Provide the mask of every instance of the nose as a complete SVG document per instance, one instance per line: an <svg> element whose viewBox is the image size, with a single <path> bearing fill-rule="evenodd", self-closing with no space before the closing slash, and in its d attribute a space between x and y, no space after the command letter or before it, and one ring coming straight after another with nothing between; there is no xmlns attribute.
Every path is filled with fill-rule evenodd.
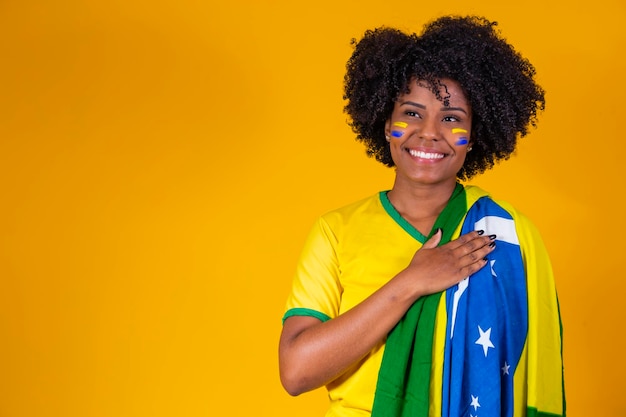
<svg viewBox="0 0 626 417"><path fill-rule="evenodd" d="M418 137L422 139L427 140L437 141L439 138L439 132L438 125L435 119L431 117L432 118L425 118L422 122L420 128L418 132Z"/></svg>

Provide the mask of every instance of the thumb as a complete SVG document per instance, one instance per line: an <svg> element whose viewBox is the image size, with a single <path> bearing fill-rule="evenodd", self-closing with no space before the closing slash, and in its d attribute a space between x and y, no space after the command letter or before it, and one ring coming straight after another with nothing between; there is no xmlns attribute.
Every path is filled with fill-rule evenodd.
<svg viewBox="0 0 626 417"><path fill-rule="evenodd" d="M423 248L428 249L432 249L437 247L441 241L442 236L444 231L440 228L438 228L431 238L424 243Z"/></svg>

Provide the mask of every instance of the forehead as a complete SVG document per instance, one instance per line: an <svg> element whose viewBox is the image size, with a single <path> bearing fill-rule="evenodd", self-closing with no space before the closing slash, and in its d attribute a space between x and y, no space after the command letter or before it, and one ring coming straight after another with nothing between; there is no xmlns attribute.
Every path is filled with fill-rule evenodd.
<svg viewBox="0 0 626 417"><path fill-rule="evenodd" d="M400 97L406 96L417 97L423 97L429 99L433 97L442 102L444 106L461 106L459 105L470 106L463 89L457 81L445 78L431 80L420 80L414 79L410 81L407 87L408 91L400 95Z"/></svg>

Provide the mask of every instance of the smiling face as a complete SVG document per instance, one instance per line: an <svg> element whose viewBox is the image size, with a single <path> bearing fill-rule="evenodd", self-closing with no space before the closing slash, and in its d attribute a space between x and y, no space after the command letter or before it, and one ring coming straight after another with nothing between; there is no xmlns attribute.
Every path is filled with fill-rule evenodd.
<svg viewBox="0 0 626 417"><path fill-rule="evenodd" d="M438 99L427 84L414 80L409 85L409 93L400 95L395 103L391 118L386 122L385 133L388 138L392 157L396 167L396 185L424 185L450 184L456 182L456 175L463 165L468 148L471 144L470 136L471 130L471 108L459 84L453 80L443 79L439 81L439 93L444 100Z"/></svg>

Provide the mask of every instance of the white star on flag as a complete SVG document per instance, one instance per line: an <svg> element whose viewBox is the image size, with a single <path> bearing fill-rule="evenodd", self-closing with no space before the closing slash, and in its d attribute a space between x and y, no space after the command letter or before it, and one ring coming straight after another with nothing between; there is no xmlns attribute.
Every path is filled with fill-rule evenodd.
<svg viewBox="0 0 626 417"><path fill-rule="evenodd" d="M505 360L504 366L500 369L502 369L503 375L509 375L510 364L509 366Z"/></svg>
<svg viewBox="0 0 626 417"><path fill-rule="evenodd" d="M478 401L478 397L476 396L471 395L472 400L470 406L473 406L475 411L476 411L479 406L480 408L480 405Z"/></svg>
<svg viewBox="0 0 626 417"><path fill-rule="evenodd" d="M485 357L487 357L488 352L488 348L495 348L490 339L491 328L487 329L487 331L483 331L481 327L479 325L478 328L480 335L479 339L474 343L477 344L482 345Z"/></svg>
<svg viewBox="0 0 626 417"><path fill-rule="evenodd" d="M496 261L497 260L491 260L490 263L491 272L492 276L497 278L497 274L496 274L494 269L494 265Z"/></svg>

